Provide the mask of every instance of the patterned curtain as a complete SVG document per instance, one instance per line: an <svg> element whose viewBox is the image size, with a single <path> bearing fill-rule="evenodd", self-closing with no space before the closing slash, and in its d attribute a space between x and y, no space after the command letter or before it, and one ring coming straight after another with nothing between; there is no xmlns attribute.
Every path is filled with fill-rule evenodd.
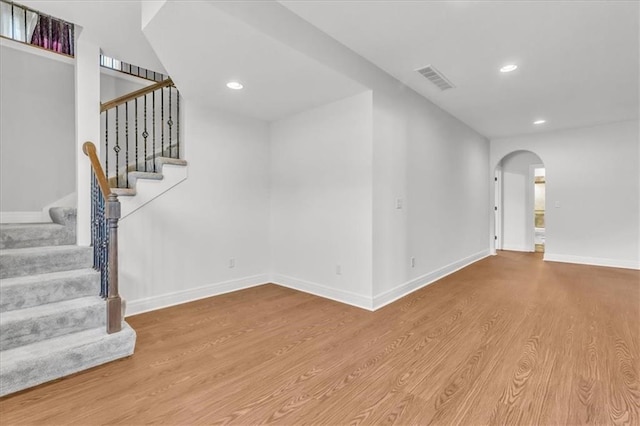
<svg viewBox="0 0 640 426"><path fill-rule="evenodd" d="M49 50L73 56L72 29L70 24L58 20L44 15L40 15L31 39L31 44L39 46Z"/></svg>

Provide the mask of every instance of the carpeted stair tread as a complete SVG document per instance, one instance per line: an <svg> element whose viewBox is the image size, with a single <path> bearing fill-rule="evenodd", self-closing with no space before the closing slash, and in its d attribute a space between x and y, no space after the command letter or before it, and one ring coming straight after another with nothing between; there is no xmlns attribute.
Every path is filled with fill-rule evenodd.
<svg viewBox="0 0 640 426"><path fill-rule="evenodd" d="M35 247L15 249L6 249L0 250L0 279L37 274L87 268L91 266L93 262L93 257L92 248L88 247L81 247L73 245L63 245L61 246Z"/></svg>
<svg viewBox="0 0 640 426"><path fill-rule="evenodd" d="M65 271L9 278L0 280L0 312L4 312L19 309L27 308L43 304L56 302L68 299L97 295L100 290L100 274L92 269L79 269L77 270Z"/></svg>
<svg viewBox="0 0 640 426"><path fill-rule="evenodd" d="M132 196L136 195L136 189L134 188L111 188L112 192L119 196Z"/></svg>
<svg viewBox="0 0 640 426"><path fill-rule="evenodd" d="M75 244L75 234L73 229L56 223L30 223L28 224L4 224L0 225L0 249L11 249Z"/></svg>
<svg viewBox="0 0 640 426"><path fill-rule="evenodd" d="M161 166L165 164L172 165L185 166L187 165L187 161L182 159L166 157L158 157L155 159L156 163L156 169L160 169L161 171Z"/></svg>
<svg viewBox="0 0 640 426"><path fill-rule="evenodd" d="M106 312L105 303L99 296L89 296L22 309L0 313L0 350L7 350L66 334L100 326L106 324Z"/></svg>
<svg viewBox="0 0 640 426"><path fill-rule="evenodd" d="M124 321L122 331L112 334L107 334L104 327L97 327L65 335L0 352L0 397L15 392L109 362L114 360L132 355L134 349L136 337L135 331Z"/></svg>

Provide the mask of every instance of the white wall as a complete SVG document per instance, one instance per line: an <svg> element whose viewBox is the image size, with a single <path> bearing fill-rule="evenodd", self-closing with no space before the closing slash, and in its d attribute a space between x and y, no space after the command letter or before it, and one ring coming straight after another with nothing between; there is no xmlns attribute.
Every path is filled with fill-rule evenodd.
<svg viewBox="0 0 640 426"><path fill-rule="evenodd" d="M269 208L268 188L269 174L268 125L264 122L237 116L225 112L205 109L187 102L185 106L184 135L188 165L188 179L122 220L120 224L120 289L128 304L128 314L144 311L258 284L268 282L269 258L268 234ZM235 268L229 268L229 258L235 258Z"/></svg>
<svg viewBox="0 0 640 426"><path fill-rule="evenodd" d="M15 42L3 40L0 50L0 210L4 212L30 212L41 211L44 206L75 191L75 109L74 66L72 61L47 52L36 54L26 52L21 47L13 47Z"/></svg>
<svg viewBox="0 0 640 426"><path fill-rule="evenodd" d="M534 208L533 203L534 182L530 176L530 166L543 163L537 155L530 152L516 152L505 157L501 162L502 172L502 207L502 234L502 250L533 251Z"/></svg>
<svg viewBox="0 0 640 426"><path fill-rule="evenodd" d="M271 123L271 225L272 267L275 282L367 308L371 308L372 259L372 93L366 92ZM336 274L337 264L341 266L341 275Z"/></svg>
<svg viewBox="0 0 640 426"><path fill-rule="evenodd" d="M506 155L516 150L527 150L537 153L544 163L546 171L546 224L545 259L631 268L640 268L639 238L640 216L639 206L640 190L639 131L637 120L591 127L519 137L491 140L491 169Z"/></svg>
<svg viewBox="0 0 640 426"><path fill-rule="evenodd" d="M100 100L102 103L113 100L118 97L132 92L155 83L154 82L125 74L117 71L101 68L100 89Z"/></svg>
<svg viewBox="0 0 640 426"><path fill-rule="evenodd" d="M373 179L374 245L373 253L374 277L374 306L380 306L487 255L488 247L486 236L489 218L489 183L486 179L488 163L488 141L468 127L412 91L398 90L394 93L384 90L374 91L374 175ZM411 257L415 258L415 266L411 266ZM403 207L397 208L398 199Z"/></svg>

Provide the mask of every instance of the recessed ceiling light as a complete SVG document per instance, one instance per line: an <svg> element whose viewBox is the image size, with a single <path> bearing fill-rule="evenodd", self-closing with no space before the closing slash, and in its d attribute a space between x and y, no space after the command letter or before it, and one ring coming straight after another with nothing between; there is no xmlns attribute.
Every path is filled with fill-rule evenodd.
<svg viewBox="0 0 640 426"><path fill-rule="evenodd" d="M535 121L534 120L533 124L538 125L546 123L546 120L542 119L540 119Z"/></svg>
<svg viewBox="0 0 640 426"><path fill-rule="evenodd" d="M500 68L500 72L505 73L511 72L517 69L518 67L517 65L513 64L509 64Z"/></svg>
<svg viewBox="0 0 640 426"><path fill-rule="evenodd" d="M239 90L243 88L243 85L240 83L236 81L231 81L226 84L227 87L234 90Z"/></svg>

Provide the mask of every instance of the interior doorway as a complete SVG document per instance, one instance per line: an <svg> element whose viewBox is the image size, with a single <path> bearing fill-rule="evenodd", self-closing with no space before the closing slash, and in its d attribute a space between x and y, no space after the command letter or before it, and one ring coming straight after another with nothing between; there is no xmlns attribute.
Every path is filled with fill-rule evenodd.
<svg viewBox="0 0 640 426"><path fill-rule="evenodd" d="M547 238L545 214L546 170L542 159L534 153L529 151L515 151L503 157L494 170L495 203L493 207L494 219L494 241L496 250L503 250L529 252L544 252Z"/></svg>

